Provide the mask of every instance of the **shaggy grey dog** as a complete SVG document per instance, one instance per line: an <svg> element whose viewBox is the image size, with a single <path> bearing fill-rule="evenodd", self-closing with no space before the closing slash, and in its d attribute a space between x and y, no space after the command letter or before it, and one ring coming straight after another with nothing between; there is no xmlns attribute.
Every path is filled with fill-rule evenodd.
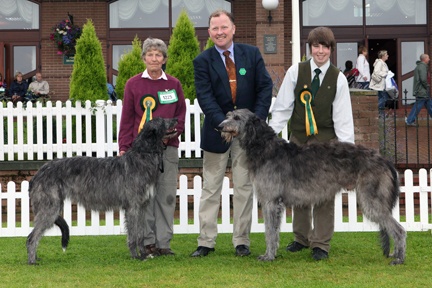
<svg viewBox="0 0 432 288"><path fill-rule="evenodd" d="M29 235L27 240L28 264L36 264L38 244L44 232L55 224L61 229L63 251L67 247L69 240L69 228L65 220L61 217L65 198L69 198L72 202L81 204L87 209L99 211L105 211L122 207L125 211L128 245L132 258L144 260L148 256L145 252L144 245L144 209L150 197L154 196L154 192L162 159L161 159L164 147L163 139L176 137L177 133L174 128L177 124L177 119L165 119L157 117L146 123L134 141L132 146L123 156L106 158L76 157L53 160L42 166L29 183L29 194L34 214L34 229Z"/></svg>
<svg viewBox="0 0 432 288"><path fill-rule="evenodd" d="M227 119L220 124L219 128L225 141L232 141L233 137L237 136L241 147L246 151L250 178L255 192L263 208L267 249L265 254L257 258L262 261L270 261L274 260L279 243L279 233L283 207L312 205L333 199L337 193L343 189L351 190L356 189L357 199L364 216L379 224L383 251L385 256L389 256L390 248L390 236L394 241L394 253L390 256L396 259L389 264L402 264L404 260L406 247L406 233L404 229L392 216L392 211L399 196L399 185L397 173L392 164L374 150L368 148L347 143L333 142L299 146L293 143L289 143L277 136L271 127L249 110L243 109L227 113Z"/></svg>

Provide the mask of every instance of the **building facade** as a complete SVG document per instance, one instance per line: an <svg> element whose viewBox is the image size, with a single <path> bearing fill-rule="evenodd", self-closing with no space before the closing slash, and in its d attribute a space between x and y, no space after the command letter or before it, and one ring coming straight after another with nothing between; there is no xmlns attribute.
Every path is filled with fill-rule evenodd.
<svg viewBox="0 0 432 288"><path fill-rule="evenodd" d="M332 28L337 41L337 48L331 59L333 64L343 71L346 60L356 61L358 46L363 45L368 48L371 67L379 50L386 49L389 54L388 67L394 72L396 81L401 91L407 88L409 97L412 93L412 81L415 62L421 54L430 52L430 24L431 9L429 1L421 0L280 0L277 8L271 12L271 22L269 22L269 11L264 9L261 0L62 0L0 0L0 72L10 85L16 72L23 72L25 80L32 77L40 70L50 85L53 100L66 101L69 96L69 84L73 66L64 59L51 44L50 35L54 26L71 16L75 24L81 26L89 19L93 20L97 36L101 42L105 62L108 81L115 84L118 72L117 63L124 51L129 49L135 34L142 40L150 36L160 38L168 43L181 9L185 8L195 26L201 49L203 49L208 38L207 26L210 13L217 9L223 9L233 12L236 24L235 42L247 43L259 47L273 79L281 79L285 70L303 56L308 56L307 37L310 30L317 26L327 26Z"/></svg>

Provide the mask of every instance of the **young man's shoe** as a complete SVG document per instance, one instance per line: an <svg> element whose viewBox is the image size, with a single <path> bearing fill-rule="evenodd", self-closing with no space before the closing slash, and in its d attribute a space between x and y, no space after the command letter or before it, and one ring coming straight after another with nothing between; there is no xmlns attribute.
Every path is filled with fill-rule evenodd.
<svg viewBox="0 0 432 288"><path fill-rule="evenodd" d="M169 248L165 249L158 249L159 254L162 256L173 256L176 254Z"/></svg>
<svg viewBox="0 0 432 288"><path fill-rule="evenodd" d="M293 252L297 252L302 250L303 249L307 248L309 247L302 245L304 244L302 244L298 242L294 241L290 243L285 250L288 251Z"/></svg>
<svg viewBox="0 0 432 288"><path fill-rule="evenodd" d="M159 250L160 249L156 248L155 244L150 244L145 246L145 252L146 254L153 255L155 257L160 255Z"/></svg>
<svg viewBox="0 0 432 288"><path fill-rule="evenodd" d="M196 257L207 256L210 251L215 251L215 248L210 248L202 246L198 246L197 250L192 253L191 256L192 257Z"/></svg>

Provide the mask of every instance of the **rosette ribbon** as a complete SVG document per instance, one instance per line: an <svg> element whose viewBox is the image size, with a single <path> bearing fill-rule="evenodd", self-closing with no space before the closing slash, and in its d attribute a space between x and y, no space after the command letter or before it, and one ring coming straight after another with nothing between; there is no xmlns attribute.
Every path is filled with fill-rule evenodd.
<svg viewBox="0 0 432 288"><path fill-rule="evenodd" d="M157 106L157 102L155 97L149 94L147 94L142 97L140 101L141 108L143 109L143 114L138 131L138 133L140 132L146 122L152 120L152 112L156 110Z"/></svg>
<svg viewBox="0 0 432 288"><path fill-rule="evenodd" d="M318 134L318 131L316 123L311 105L313 101L313 97L311 91L307 89L303 89L305 90L300 91L299 98L300 102L305 108L305 116L306 121L305 123L307 136Z"/></svg>

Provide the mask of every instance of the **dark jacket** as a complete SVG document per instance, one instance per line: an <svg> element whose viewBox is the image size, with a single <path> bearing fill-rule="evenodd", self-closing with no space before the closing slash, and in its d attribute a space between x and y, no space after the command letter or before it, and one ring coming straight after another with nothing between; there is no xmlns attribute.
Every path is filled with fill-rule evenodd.
<svg viewBox="0 0 432 288"><path fill-rule="evenodd" d="M28 82L23 80L20 84L15 80L14 80L11 85L9 89L9 97L11 97L15 94L21 96L21 97L25 97L25 95L28 89Z"/></svg>
<svg viewBox="0 0 432 288"><path fill-rule="evenodd" d="M266 119L271 104L272 94L272 81L266 69L264 61L258 48L247 44L238 44L234 43L234 54L236 71L237 89L236 104L233 103L227 70L220 55L214 46L204 51L193 60L195 79L195 85L197 98L200 106L205 115L201 138L201 148L206 151L216 153L225 153L231 145L224 142L221 137L221 133L215 130L222 121L225 120L227 112L237 109L246 108L258 115L262 119Z"/></svg>
<svg viewBox="0 0 432 288"><path fill-rule="evenodd" d="M428 97L428 91L430 87L429 83L428 82L428 68L426 64L422 61L418 60L416 63L416 67L414 71L413 92L413 96L425 98Z"/></svg>

